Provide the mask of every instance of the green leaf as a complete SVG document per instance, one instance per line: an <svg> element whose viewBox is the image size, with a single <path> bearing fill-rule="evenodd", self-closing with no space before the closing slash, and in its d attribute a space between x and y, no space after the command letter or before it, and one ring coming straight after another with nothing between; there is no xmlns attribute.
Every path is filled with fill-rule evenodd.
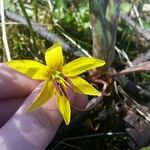
<svg viewBox="0 0 150 150"><path fill-rule="evenodd" d="M15 7L14 3L10 0L4 0L4 8L7 9L12 10L10 11L15 11Z"/></svg>
<svg viewBox="0 0 150 150"><path fill-rule="evenodd" d="M124 3L121 3L120 7L121 11L127 13L131 10L132 6L132 5L126 2L122 2Z"/></svg>

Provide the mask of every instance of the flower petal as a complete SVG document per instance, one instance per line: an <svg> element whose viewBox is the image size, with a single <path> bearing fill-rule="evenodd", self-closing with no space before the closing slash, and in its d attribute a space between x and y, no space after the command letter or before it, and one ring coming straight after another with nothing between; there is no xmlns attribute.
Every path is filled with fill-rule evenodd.
<svg viewBox="0 0 150 150"><path fill-rule="evenodd" d="M86 94L88 95L99 96L101 95L101 93L93 87L93 86L83 79L77 76L76 77L70 78L69 78L73 84L74 87L76 92Z"/></svg>
<svg viewBox="0 0 150 150"><path fill-rule="evenodd" d="M36 109L44 104L49 100L50 100L50 99L54 93L54 87L52 81L48 80L47 80L44 85L41 91L38 96L28 109L27 111L30 112Z"/></svg>
<svg viewBox="0 0 150 150"><path fill-rule="evenodd" d="M90 69L102 66L106 63L104 61L99 59L87 57L82 57L77 59L76 59L73 61L63 66L63 67L62 71L65 76L69 77L78 75Z"/></svg>
<svg viewBox="0 0 150 150"><path fill-rule="evenodd" d="M70 104L68 100L65 96L61 96L61 95L57 93L57 105L59 110L63 117L66 124L67 126L70 122L71 116L71 111Z"/></svg>
<svg viewBox="0 0 150 150"><path fill-rule="evenodd" d="M57 43L55 44L51 47L45 52L45 60L47 65L53 70L57 70L61 69L64 62L63 54L62 52L62 48L61 44Z"/></svg>
<svg viewBox="0 0 150 150"><path fill-rule="evenodd" d="M11 68L18 71L19 72L24 74L34 79L43 80L45 80L47 78L48 72L48 67L38 62L31 60L13 60L6 63L6 64Z"/></svg>

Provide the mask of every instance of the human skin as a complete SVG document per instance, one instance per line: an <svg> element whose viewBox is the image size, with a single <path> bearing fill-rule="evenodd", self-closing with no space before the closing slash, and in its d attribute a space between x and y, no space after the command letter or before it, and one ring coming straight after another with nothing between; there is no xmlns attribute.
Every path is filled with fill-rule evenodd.
<svg viewBox="0 0 150 150"><path fill-rule="evenodd" d="M19 149L26 150L44 150L47 146L52 140L62 121L62 117L57 108L56 101L56 97L54 96L44 105L38 109L30 113L26 111L29 106L34 100L40 91L43 83L39 81L33 80L9 68L4 64L0 64L0 127L1 125L0 134L0 148L4 150L15 150ZM88 99L86 96L79 94L75 94L75 102L72 102L75 107L83 108L86 106Z"/></svg>

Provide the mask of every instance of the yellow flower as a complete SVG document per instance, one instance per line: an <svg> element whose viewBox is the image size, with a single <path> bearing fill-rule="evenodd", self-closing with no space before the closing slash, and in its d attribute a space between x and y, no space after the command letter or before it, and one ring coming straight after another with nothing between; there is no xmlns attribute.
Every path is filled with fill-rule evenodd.
<svg viewBox="0 0 150 150"><path fill-rule="evenodd" d="M41 64L41 63L31 60L14 60L7 62L7 65L12 68L34 79L39 80L43 80L45 81L43 87L41 91L35 100L28 109L29 113L30 112L36 109L45 103L55 94L57 97L57 105L59 110L63 117L65 122L67 125L70 123L71 113L70 103L74 96L75 92L80 93L86 94L88 95L99 96L102 94L86 81L77 75L78 75L90 69L97 67L103 66L105 63L104 61L99 59L86 57L83 57L76 59L69 63L64 65L64 58L62 52L62 48L60 44L56 43L46 51L45 56L46 65Z"/></svg>

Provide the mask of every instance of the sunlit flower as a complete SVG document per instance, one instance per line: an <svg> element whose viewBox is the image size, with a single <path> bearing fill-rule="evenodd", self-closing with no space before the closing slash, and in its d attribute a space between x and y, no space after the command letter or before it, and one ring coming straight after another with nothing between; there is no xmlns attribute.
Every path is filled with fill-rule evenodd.
<svg viewBox="0 0 150 150"><path fill-rule="evenodd" d="M75 93L82 93L88 95L99 96L102 94L81 77L77 76L78 75L90 69L97 67L103 66L105 63L104 61L99 59L87 57L82 57L74 60L67 64L63 65L64 63L64 59L61 45L58 43L56 43L45 52L45 59L46 65L44 65L38 62L31 60L14 60L7 62L7 65L12 68L34 79L39 80L43 80L44 84L41 91L35 100L30 106L28 109L29 113L30 112L36 109L48 101L55 94L57 97L57 105L59 110L63 117L66 124L68 125L70 122L71 114L71 110L70 105L71 101L74 97Z"/></svg>

